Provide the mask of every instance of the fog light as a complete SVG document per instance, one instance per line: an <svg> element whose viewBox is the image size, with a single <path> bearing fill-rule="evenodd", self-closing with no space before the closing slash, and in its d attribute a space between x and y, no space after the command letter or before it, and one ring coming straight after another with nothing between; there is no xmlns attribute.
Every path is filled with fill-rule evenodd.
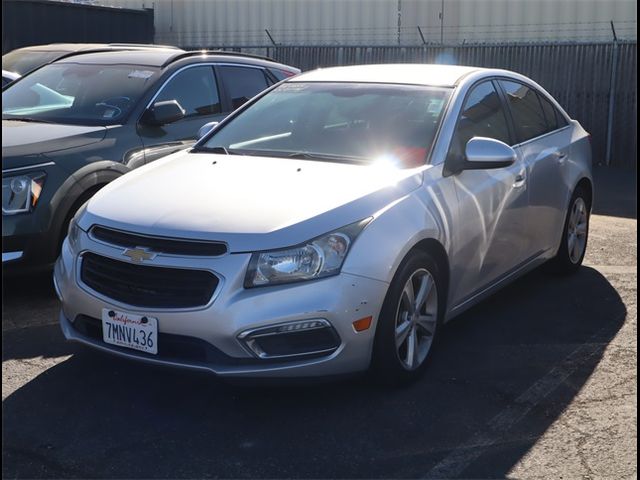
<svg viewBox="0 0 640 480"><path fill-rule="evenodd" d="M334 329L328 321L323 319L312 319L292 322L244 331L237 337L250 352L260 358L274 358L317 355L329 354L338 348L340 341L339 337Z"/></svg>

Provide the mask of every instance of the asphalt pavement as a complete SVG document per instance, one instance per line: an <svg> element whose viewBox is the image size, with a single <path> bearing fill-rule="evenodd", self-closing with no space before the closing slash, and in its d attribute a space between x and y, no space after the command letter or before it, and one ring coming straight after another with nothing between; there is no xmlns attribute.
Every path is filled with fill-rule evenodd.
<svg viewBox="0 0 640 480"><path fill-rule="evenodd" d="M204 374L136 364L65 342L56 323L58 304L48 275L4 279L2 328L3 478L536 478L636 478L637 466L637 239L635 174L611 170L597 171L597 194L585 266L575 275L557 278L538 269L446 325L424 378L410 386L394 390L384 389L361 377L325 383L270 385L234 385Z"/></svg>

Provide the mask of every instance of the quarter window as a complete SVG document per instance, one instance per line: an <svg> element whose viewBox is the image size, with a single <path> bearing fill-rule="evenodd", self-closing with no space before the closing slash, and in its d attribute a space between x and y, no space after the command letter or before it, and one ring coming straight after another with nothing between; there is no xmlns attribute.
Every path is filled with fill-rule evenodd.
<svg viewBox="0 0 640 480"><path fill-rule="evenodd" d="M541 135L545 133L549 130L543 109L539 97L535 91L523 84L509 81L500 81L501 85L504 89L518 135L520 143Z"/></svg>
<svg viewBox="0 0 640 480"><path fill-rule="evenodd" d="M186 117L204 116L221 113L221 106L217 86L212 67L208 66L190 67L179 73L166 85L155 101L177 100L178 102L186 112Z"/></svg>
<svg viewBox="0 0 640 480"><path fill-rule="evenodd" d="M224 80L225 85L231 99L232 105L232 109L235 110L247 101L268 87L265 74L262 69L237 66L221 66L219 69Z"/></svg>
<svg viewBox="0 0 640 480"><path fill-rule="evenodd" d="M451 145L451 153L457 158L463 158L467 142L472 138L478 136L496 139L508 144L511 142L504 109L498 93L491 81L486 81L474 87L465 101Z"/></svg>

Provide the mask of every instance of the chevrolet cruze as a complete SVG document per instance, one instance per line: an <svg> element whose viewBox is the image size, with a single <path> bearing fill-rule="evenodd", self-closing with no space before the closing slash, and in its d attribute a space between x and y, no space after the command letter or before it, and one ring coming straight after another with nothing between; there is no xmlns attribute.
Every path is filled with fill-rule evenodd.
<svg viewBox="0 0 640 480"><path fill-rule="evenodd" d="M306 377L348 373L372 369L379 378L393 382L415 379L424 369L441 325L531 269L546 262L560 273L577 270L585 254L593 194L590 136L540 85L514 72L467 67L426 65L373 65L320 69L283 81L255 98L211 130L195 146L138 169L107 185L82 207L72 222L53 276L62 307L59 320L66 338L134 360L210 371L223 376L266 377Z"/></svg>

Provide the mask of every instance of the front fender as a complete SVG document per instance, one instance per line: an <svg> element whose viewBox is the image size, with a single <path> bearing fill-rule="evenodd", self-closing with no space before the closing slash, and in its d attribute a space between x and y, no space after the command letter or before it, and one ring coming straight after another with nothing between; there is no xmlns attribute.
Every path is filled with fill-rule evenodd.
<svg viewBox="0 0 640 480"><path fill-rule="evenodd" d="M375 214L373 219L356 240L343 266L344 272L390 283L402 261L413 247L423 240L432 239L438 241L448 251L447 221L431 199L431 194L428 188L421 188L398 200Z"/></svg>

